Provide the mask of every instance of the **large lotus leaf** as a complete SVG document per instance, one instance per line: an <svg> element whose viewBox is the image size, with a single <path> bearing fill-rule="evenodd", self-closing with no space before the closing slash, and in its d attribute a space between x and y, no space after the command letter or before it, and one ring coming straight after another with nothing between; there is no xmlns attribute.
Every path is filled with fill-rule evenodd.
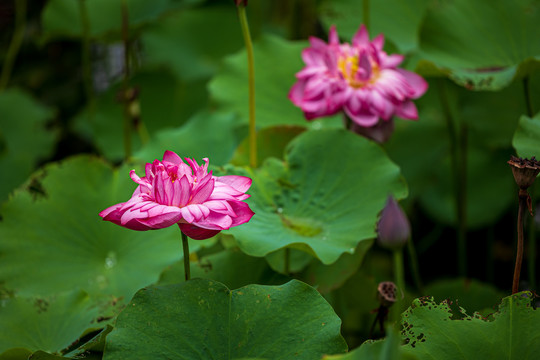
<svg viewBox="0 0 540 360"><path fill-rule="evenodd" d="M471 228L479 227L494 221L503 214L514 200L513 180L506 163L511 152L511 137L520 116L525 106L520 92L522 85L517 83L499 92L471 92L453 85L447 80L439 79L439 83L431 82L431 89L418 103L420 115L417 122L396 121L396 129L390 141L385 145L390 155L402 169L404 175L410 184L411 198L419 198L423 207L439 221L448 224L456 224L455 195L451 162L450 132L443 112L440 98L444 98L448 102L455 126L467 126L467 146L462 148L467 150L467 225ZM462 134L456 134L457 138L462 139Z"/></svg>
<svg viewBox="0 0 540 360"><path fill-rule="evenodd" d="M54 133L45 129L46 121L51 119L53 115L53 110L38 103L27 94L19 90L9 90L0 93L0 141L0 166L3 170L0 179L0 202L6 200L10 191L22 184L35 169L38 161L46 158L50 155L55 137Z"/></svg>
<svg viewBox="0 0 540 360"><path fill-rule="evenodd" d="M228 230L236 239L241 249L251 256L264 256L283 247L294 247L313 254L325 264L334 263L344 252L353 253L359 242L368 241L376 236L375 231L377 217L389 194L402 199L407 193L406 185L400 175L399 168L391 162L377 144L344 130L305 131L290 143L285 154L285 163L270 157L258 171L250 170L249 176L253 177L253 184L249 192L252 196L247 201L256 215L247 224Z"/></svg>
<svg viewBox="0 0 540 360"><path fill-rule="evenodd" d="M206 105L207 98L204 82L188 82L178 81L170 72L157 70L140 72L131 79L130 83L139 90L139 95L141 118L150 136L164 128L176 127L185 123L187 119L202 107ZM124 158L123 132L124 112L124 104L117 100L120 88L119 84L98 96L93 107L88 107L75 119L77 130L82 133L93 142L103 155L113 161L118 161ZM141 140L134 129L131 138L132 150L134 153L141 148Z"/></svg>
<svg viewBox="0 0 540 360"><path fill-rule="evenodd" d="M324 354L345 352L347 347L339 332L341 322L329 304L311 286L295 280L280 286L251 285L232 291L219 282L202 279L196 279L180 284L150 287L140 290L122 313L118 316L115 328L108 336L104 354L104 360L133 358L164 359L240 359L244 358L289 359L293 358L318 359Z"/></svg>
<svg viewBox="0 0 540 360"><path fill-rule="evenodd" d="M120 34L122 23L122 0L49 0L42 14L43 32L45 39L56 37L80 37L82 33L81 8L81 4L85 6L88 17L91 37L99 37L109 32L113 32ZM155 0L150 2L145 0L126 0L128 10L130 27L137 26L150 21L155 20L166 11L173 9L188 6L202 1L200 0Z"/></svg>
<svg viewBox="0 0 540 360"><path fill-rule="evenodd" d="M94 307L88 295L81 291L73 291L64 294L47 297L33 297L29 298L17 297L2 300L2 307L0 307L0 315L2 319L0 323L0 353L12 348L19 348L31 351L42 350L53 353L57 353L70 345L82 335L85 330L93 326L98 316L98 309Z"/></svg>
<svg viewBox="0 0 540 360"><path fill-rule="evenodd" d="M369 31L372 38L381 33L388 39L392 41L401 52L408 52L417 48L419 40L419 30L423 16L427 7L429 0L378 0L370 2L370 26ZM322 20L328 29L331 25L336 25L337 30L340 35L345 41L350 42L353 36L358 30L364 17L362 2L354 0L325 0L321 6Z"/></svg>
<svg viewBox="0 0 540 360"><path fill-rule="evenodd" d="M187 123L180 127L172 129L165 129L158 131L148 144L144 146L141 150L135 153L134 157L138 159L146 159L148 162L152 159L161 158L165 149L173 151L179 154L183 157L188 157L198 159L209 157L211 165L222 165L228 162L231 158L239 142L237 134L237 117L230 113L227 114L207 111L201 111L190 118Z"/></svg>
<svg viewBox="0 0 540 360"><path fill-rule="evenodd" d="M431 299L423 298L415 300L410 308L402 315L403 337L406 344L404 350L408 353L414 354L419 359L436 359L440 360L451 359L536 359L540 350L540 330L538 326L540 319L540 313L532 307L531 302L534 298L531 293L523 292L504 298L497 313L493 314L493 319L488 321L476 314L468 317L463 309L457 315L463 319L450 320L454 314L447 303L438 304Z"/></svg>
<svg viewBox="0 0 540 360"><path fill-rule="evenodd" d="M518 126L514 134L512 144L516 150L517 153L520 157L529 158L533 157L540 158L540 112L535 117L531 118L525 116L521 116Z"/></svg>
<svg viewBox="0 0 540 360"><path fill-rule="evenodd" d="M399 334L398 334L391 330L386 338L382 340L373 341L369 340L364 343L359 347L346 354L340 355L324 356L322 360L394 360L417 359L413 355L404 353L401 347Z"/></svg>
<svg viewBox="0 0 540 360"><path fill-rule="evenodd" d="M137 289L156 281L163 269L181 257L180 232L176 226L156 231L139 232L126 229L101 219L97 214L102 210L117 203L128 200L136 185L129 177L129 167L115 170L96 157L78 156L62 162L48 165L35 177L42 195L22 190L17 192L13 198L4 204L2 211L3 219L0 223L0 282L20 296L45 296L76 288L82 288L92 296L109 295L128 302ZM194 251L201 242L195 242L190 245Z"/></svg>
<svg viewBox="0 0 540 360"><path fill-rule="evenodd" d="M292 42L270 35L264 35L254 43L256 120L258 129L276 125L293 125L310 126L316 128L323 126L342 126L339 116L310 122L306 121L300 109L293 105L287 96L296 79L294 75L304 67L301 57L301 51L308 46L307 42ZM211 97L219 104L220 108L239 113L242 123L247 123L249 118L248 93L247 58L245 50L225 58L222 70L213 78L209 85Z"/></svg>
<svg viewBox="0 0 540 360"><path fill-rule="evenodd" d="M228 3L224 6L217 6L194 9L173 13L146 29L142 35L142 40L145 50L145 59L148 65L165 65L172 69L177 76L183 79L192 79L211 76L219 69L220 61L222 57L237 51L242 47L243 43L236 8Z"/></svg>
<svg viewBox="0 0 540 360"><path fill-rule="evenodd" d="M510 83L518 65L528 59L540 56L540 44L537 40L540 36L540 29L537 25L540 21L540 4L535 0L520 0L516 1L498 0L451 0L432 2L427 12L421 28L420 45L424 57L438 65L455 73L452 77L456 78L458 83L474 88L496 90ZM474 70L468 74L467 69Z"/></svg>
<svg viewBox="0 0 540 360"><path fill-rule="evenodd" d="M6 351L0 354L0 360L27 360L32 353L32 352L26 349L20 348L14 348Z"/></svg>

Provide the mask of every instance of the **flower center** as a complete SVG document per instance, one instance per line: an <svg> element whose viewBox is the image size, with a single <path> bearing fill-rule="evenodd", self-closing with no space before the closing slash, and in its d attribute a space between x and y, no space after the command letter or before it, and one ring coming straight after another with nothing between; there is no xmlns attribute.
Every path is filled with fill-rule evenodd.
<svg viewBox="0 0 540 360"><path fill-rule="evenodd" d="M356 55L341 55L338 60L338 68L343 77L352 88L362 88L368 85L374 84L378 79L380 72L379 66L365 55L363 57Z"/></svg>

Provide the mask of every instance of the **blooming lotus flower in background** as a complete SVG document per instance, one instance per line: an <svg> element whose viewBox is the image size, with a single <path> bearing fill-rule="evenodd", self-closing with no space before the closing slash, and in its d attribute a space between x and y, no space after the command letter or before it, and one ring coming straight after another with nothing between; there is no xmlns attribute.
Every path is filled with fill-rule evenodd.
<svg viewBox="0 0 540 360"><path fill-rule="evenodd" d="M328 44L317 38L310 38L310 46L301 53L306 66L296 76L298 80L291 89L289 95L290 100L303 111L307 120L336 114L343 110L353 123L352 130L354 126L366 128L377 126L380 121L391 122L394 116L409 119L417 119L418 115L416 105L411 101L424 94L428 86L426 81L420 76L414 73L397 67L405 57L401 55L389 55L383 50L384 38L382 34L370 41L366 28L363 24L352 40L352 44L345 43L340 44L335 26L330 27Z"/></svg>
<svg viewBox="0 0 540 360"><path fill-rule="evenodd" d="M114 205L102 211L99 215L105 220L130 229L139 231L159 229L178 224L182 232L193 239L199 240L206 239L215 235L221 231L248 222L254 214L247 204L243 201L251 196L245 193L251 185L251 179L247 177L231 175L227 176L213 176L212 171L208 172L208 159L204 158L205 165L200 166L195 160L186 158L186 163L175 153L171 151L165 151L162 161L156 160L152 163L147 163L145 170L147 175L141 178L131 169L130 176L135 183L139 184L129 201Z"/></svg>

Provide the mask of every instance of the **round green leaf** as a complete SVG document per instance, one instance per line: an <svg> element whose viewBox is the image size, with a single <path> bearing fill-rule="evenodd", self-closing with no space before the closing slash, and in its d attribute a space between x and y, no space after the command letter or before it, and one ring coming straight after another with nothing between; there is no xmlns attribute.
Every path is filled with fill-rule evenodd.
<svg viewBox="0 0 540 360"><path fill-rule="evenodd" d="M416 359L413 355L404 353L400 345L400 337L397 333L390 329L388 336L384 340L372 341L368 340L359 347L346 354L341 355L327 356L323 357L323 360L365 360L369 359L376 360L406 360L404 359L412 360Z"/></svg>
<svg viewBox="0 0 540 360"><path fill-rule="evenodd" d="M287 96L296 79L294 75L304 67L301 57L301 51L308 46L307 42L292 42L284 40L275 36L264 35L254 43L256 120L257 126L261 128L282 124L308 126L317 128L323 126L342 126L339 115L326 119L307 122L304 117L301 110L291 103ZM209 85L211 96L223 110L239 113L242 123L247 123L249 118L248 94L247 58L245 50L225 58L223 68L212 80Z"/></svg>
<svg viewBox="0 0 540 360"><path fill-rule="evenodd" d="M57 353L61 350L66 348L81 336L86 329L92 327L98 315L98 309L94 307L88 295L81 290L48 297L17 298L4 299L0 308L0 315L2 319L0 323L0 353L12 348L23 348L31 351L42 350L53 353Z"/></svg>
<svg viewBox="0 0 540 360"><path fill-rule="evenodd" d="M60 163L50 164L35 177L42 195L19 190L12 199L4 204L2 209L3 219L0 223L0 280L7 288L22 296L40 295L45 296L80 287L93 297L102 295L115 296L120 302L129 300L136 290L157 280L162 270L181 257L180 231L174 227L157 231L139 232L126 229L101 219L97 214L102 210L117 203L127 201L137 185L129 178L128 168L115 170L96 157L78 156ZM201 242L192 243L193 251Z"/></svg>
<svg viewBox="0 0 540 360"><path fill-rule="evenodd" d="M353 253L359 242L368 241L376 236L375 230L377 217L389 194L402 199L407 193L406 185L400 175L399 168L389 160L377 144L344 130L305 131L289 144L284 163L270 157L259 170L247 174L254 179L249 193L253 196L247 200L255 215L249 223L229 230L235 237L241 249L251 256L264 256L283 247L294 247L313 254L325 264L333 263L345 252Z"/></svg>
<svg viewBox="0 0 540 360"><path fill-rule="evenodd" d="M372 38L381 33L388 39L392 41L401 52L408 52L417 48L419 40L419 28L429 0L378 0L370 2L370 37ZM331 25L336 25L337 30L341 37L349 42L360 27L364 16L362 3L356 0L325 0L321 6L321 13L323 22L328 29Z"/></svg>
<svg viewBox="0 0 540 360"><path fill-rule="evenodd" d="M453 314L448 303L437 304L431 299L423 298L415 300L412 307L407 310L402 316L402 324L404 329L405 351L416 356L419 360L428 359L448 360L465 359L536 359L540 350L540 330L538 326L540 319L540 312L534 309L531 304L533 297L532 293L523 292L504 298L498 311L489 322L476 314L472 316L467 316L462 308L460 314ZM461 319L451 320L453 315L457 315Z"/></svg>
<svg viewBox="0 0 540 360"><path fill-rule="evenodd" d="M531 118L525 116L521 116L518 126L514 134L512 143L519 157L530 158L534 156L540 159L540 112L535 117Z"/></svg>
<svg viewBox="0 0 540 360"><path fill-rule="evenodd" d="M32 353L32 352L26 349L20 348L15 348L8 350L0 354L0 360L27 360L28 358Z"/></svg>
<svg viewBox="0 0 540 360"><path fill-rule="evenodd" d="M115 329L108 335L104 355L105 360L133 358L164 359L237 359L246 358L285 359L297 358L316 359L327 353L343 353L347 347L339 332L341 322L329 304L311 286L295 280L280 286L251 285L232 291L218 282L201 279L196 279L181 284L151 287L140 290L122 313L118 316Z"/></svg>
<svg viewBox="0 0 540 360"><path fill-rule="evenodd" d="M49 156L52 150L55 136L53 132L45 130L46 121L52 118L53 114L52 110L38 103L27 94L19 90L10 90L0 93L0 141L0 166L3 170L0 179L0 202L6 200L10 192L25 181L35 169L38 160L42 160Z"/></svg>
<svg viewBox="0 0 540 360"><path fill-rule="evenodd" d="M446 1L432 2L427 12L421 28L421 47L423 56L441 67L449 69L451 76L457 83L473 89L484 90L497 90L509 84L521 63L528 59L540 55L540 44L537 40L540 36L540 4L534 0L507 1L503 0L460 0Z"/></svg>

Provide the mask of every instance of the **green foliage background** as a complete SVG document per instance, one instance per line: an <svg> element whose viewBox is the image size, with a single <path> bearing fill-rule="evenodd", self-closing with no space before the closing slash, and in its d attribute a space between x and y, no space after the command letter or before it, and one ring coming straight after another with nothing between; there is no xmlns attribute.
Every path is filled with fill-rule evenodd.
<svg viewBox="0 0 540 360"><path fill-rule="evenodd" d="M372 0L366 8L367 0L250 0L246 9L254 42L259 166L251 169L247 162L248 87L246 53L233 0L16 0L0 5L0 324L0 359L167 358L272 359L409 359L478 358L504 354L505 358L534 359L540 333L534 293L538 285L536 222L527 218L528 237L522 288L533 290L508 297L512 273L517 189L506 161L513 153L523 157L540 156L540 3L536 0ZM301 54L312 35L326 40L329 27L335 25L343 41L349 41L363 21L368 23L371 38L383 32L386 52L405 54L404 68L424 76L430 85L426 94L415 102L419 111L419 121L395 120L395 130L389 142L381 146L344 130L340 115L308 122L286 96L303 64ZM98 213L108 206L127 200L135 187L128 174L133 167L142 175L144 163L159 159L167 149L186 157L209 157L215 174L242 174L254 178L248 202L256 214L251 222L207 240L190 242L193 280L184 284L179 231L175 228L139 233L100 221ZM413 258L406 253L406 284L400 306L406 310L384 340L363 342L386 334L375 327L377 283L393 279L392 254L376 245L376 221L389 193L400 199L410 219L422 284L412 275ZM455 234L464 226L466 241L466 273L459 273ZM137 94L131 104L121 100L126 88ZM463 220L458 213L459 193L464 197ZM124 134L124 120L129 114L130 131ZM146 343L149 328L155 337Z"/></svg>

